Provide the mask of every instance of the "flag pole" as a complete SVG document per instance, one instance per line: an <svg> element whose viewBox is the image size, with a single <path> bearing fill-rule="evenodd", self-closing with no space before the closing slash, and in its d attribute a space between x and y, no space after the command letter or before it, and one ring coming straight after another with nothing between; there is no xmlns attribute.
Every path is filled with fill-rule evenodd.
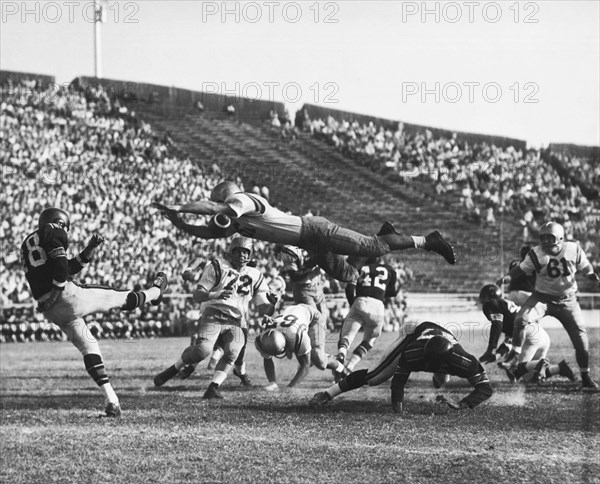
<svg viewBox="0 0 600 484"><path fill-rule="evenodd" d="M97 78L102 78L101 59L101 25L103 12L102 7L99 0L94 0L94 76Z"/></svg>

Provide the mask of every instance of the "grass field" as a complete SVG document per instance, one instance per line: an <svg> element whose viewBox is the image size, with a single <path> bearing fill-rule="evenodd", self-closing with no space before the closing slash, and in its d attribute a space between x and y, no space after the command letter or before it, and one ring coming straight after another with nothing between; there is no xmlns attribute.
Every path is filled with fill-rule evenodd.
<svg viewBox="0 0 600 484"><path fill-rule="evenodd" d="M600 394L580 391L577 385L560 378L540 385L511 385L497 367L488 367L495 390L493 398L473 411L458 413L433 402L438 391L460 398L470 391L467 381L452 380L445 390L434 391L428 374L413 374L407 390L406 410L402 416L391 413L388 384L344 394L323 409L311 410L306 403L315 392L330 386L331 374L313 369L299 390L273 394L259 388L243 389L233 375L223 386L224 401L203 401L201 397L211 378L205 367L188 381L174 380L159 390L153 388L152 376L173 362L187 342L185 338L100 342L114 387L121 399L124 414L121 419L100 418L104 402L84 370L80 355L67 343L4 344L0 347L1 405L0 448L1 483L33 483L266 482L273 483L296 482L438 482L453 483L506 482L600 482ZM548 329L553 342L549 357L556 362L565 357L574 364L574 353L563 329ZM249 372L257 386L266 384L262 362L252 346L248 355ZM590 329L593 375L600 378L600 330ZM374 362L395 335L384 333L362 367ZM287 383L295 371L294 361L276 361L279 380ZM463 345L478 356L485 349L482 340ZM327 348L333 352L337 335L329 335Z"/></svg>

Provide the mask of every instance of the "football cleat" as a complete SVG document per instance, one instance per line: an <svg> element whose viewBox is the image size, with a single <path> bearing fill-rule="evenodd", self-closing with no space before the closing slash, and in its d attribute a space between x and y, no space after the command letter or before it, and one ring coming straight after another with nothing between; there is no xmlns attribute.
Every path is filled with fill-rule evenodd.
<svg viewBox="0 0 600 484"><path fill-rule="evenodd" d="M335 358L339 363L344 364L345 360L345 354L340 352L335 357Z"/></svg>
<svg viewBox="0 0 600 484"><path fill-rule="evenodd" d="M202 398L205 399L221 399L225 398L223 396L218 389L218 385L214 383L211 383L208 388L204 394Z"/></svg>
<svg viewBox="0 0 600 484"><path fill-rule="evenodd" d="M105 412L106 416L114 418L122 416L121 415L121 408L119 402L115 402L117 403L109 403L106 405Z"/></svg>
<svg viewBox="0 0 600 484"><path fill-rule="evenodd" d="M582 387L585 389L589 389L596 390L598 389L598 384L590 377L588 373L582 373L581 376L582 383Z"/></svg>
<svg viewBox="0 0 600 484"><path fill-rule="evenodd" d="M162 302L164 291L166 290L168 283L167 275L163 272L158 272L153 282L152 287L157 287L160 291L160 295L155 300L151 300L151 304L157 306Z"/></svg>
<svg viewBox="0 0 600 484"><path fill-rule="evenodd" d="M502 362L498 362L498 367L503 370L504 370L511 384L515 383L517 380L517 378L509 364L508 366Z"/></svg>
<svg viewBox="0 0 600 484"><path fill-rule="evenodd" d="M178 374L178 370L177 370L174 365L161 372L156 375L153 380L156 387L160 387Z"/></svg>
<svg viewBox="0 0 600 484"><path fill-rule="evenodd" d="M400 235L395 229L392 223L386 220L379 230L376 235L378 236L382 236L390 234L395 234Z"/></svg>
<svg viewBox="0 0 600 484"><path fill-rule="evenodd" d="M544 358L542 358L535 367L533 377L532 375L531 382L534 383L539 383L543 382L546 378L546 372L549 366L549 361Z"/></svg>
<svg viewBox="0 0 600 484"><path fill-rule="evenodd" d="M456 258L453 247L446 241L438 231L434 231L425 237L426 241L424 249L428 251L432 251L442 255L449 264L456 264Z"/></svg>
<svg viewBox="0 0 600 484"><path fill-rule="evenodd" d="M242 374L238 369L234 367L233 372L234 375L238 377L241 381L241 385L247 387L252 387L253 385L251 380L248 376L247 374Z"/></svg>
<svg viewBox="0 0 600 484"><path fill-rule="evenodd" d="M563 360L558 364L559 368L559 375L567 378L572 382L576 381L576 379L575 375L573 371L565 360Z"/></svg>
<svg viewBox="0 0 600 484"><path fill-rule="evenodd" d="M312 408L318 408L323 406L329 403L332 399L330 395L325 392L318 392L313 396L309 402L309 406Z"/></svg>
<svg viewBox="0 0 600 484"><path fill-rule="evenodd" d="M350 370L349 372L345 367L342 371L331 370L334 378L334 383L338 383L343 379L350 374Z"/></svg>
<svg viewBox="0 0 600 484"><path fill-rule="evenodd" d="M179 379L183 380L187 379L194 373L195 369L195 365L186 365L180 370L179 371L177 375Z"/></svg>

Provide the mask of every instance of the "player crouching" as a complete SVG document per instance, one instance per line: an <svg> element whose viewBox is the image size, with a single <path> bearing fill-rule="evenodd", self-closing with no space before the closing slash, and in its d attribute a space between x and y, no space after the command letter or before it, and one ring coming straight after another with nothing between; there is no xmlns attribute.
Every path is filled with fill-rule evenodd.
<svg viewBox="0 0 600 484"><path fill-rule="evenodd" d="M404 388L412 371L423 371L438 374L453 375L467 379L474 389L469 395L458 402L442 395L438 396L437 400L457 410L475 407L491 397L493 390L486 373L476 357L466 352L451 333L444 328L432 322L423 322L403 338L399 339L388 348L377 366L372 370L359 370L353 372L338 383L325 390L314 395L308 404L313 408L328 404L336 395L368 385L372 386L379 385L393 376L391 387L393 412L401 412L403 408Z"/></svg>
<svg viewBox="0 0 600 484"><path fill-rule="evenodd" d="M68 242L68 232L70 228L70 219L66 212L57 208L47 208L41 212L38 221L38 229L27 236L21 248L25 273L33 295L38 303L37 309L52 323L57 325L83 356L85 368L105 396L105 414L110 417L120 416L121 410L118 398L109 381L97 340L86 325L83 316L116 308L131 310L138 308L148 301L155 305L160 303L167 284L167 276L162 272L157 273L151 288L140 291L116 290L108 287L80 285L69 280L70 276L77 274L92 258L97 247L103 243L103 237L97 234L93 235L81 253L73 258L67 260Z"/></svg>
<svg viewBox="0 0 600 484"><path fill-rule="evenodd" d="M299 364L297 372L288 385L289 389L295 387L303 381L308 374L311 364L321 370L329 369L335 372L343 372L343 365L332 356L325 353L326 319L314 306L306 304L297 304L287 308L275 318L265 317L263 321L263 328L260 334L255 340L255 346L263 358L265 372L270 384L264 388L269 391L276 391L278 388L273 357L280 358L286 357L290 359L295 356Z"/></svg>

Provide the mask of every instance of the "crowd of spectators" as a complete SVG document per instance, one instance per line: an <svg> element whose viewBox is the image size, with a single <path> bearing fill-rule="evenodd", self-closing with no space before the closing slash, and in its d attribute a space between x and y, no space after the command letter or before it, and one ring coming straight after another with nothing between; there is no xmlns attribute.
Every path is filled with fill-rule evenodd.
<svg viewBox="0 0 600 484"><path fill-rule="evenodd" d="M303 109L296 117L296 127L303 130L333 146L375 171L383 172L405 184L417 179L427 180L434 194L456 194L462 206L464 217L483 226L497 226L500 209L506 215L520 221L524 227L547 220L554 220L564 224L569 239L579 240L596 265L600 264L600 199L597 188L600 180L600 162L597 158L585 158L551 153L546 150L499 147L484 141L475 143L464 140L455 133L449 136L435 136L427 129L408 132L401 122L386 126L335 119L330 115L325 119L311 119L307 110ZM558 171L549 159L555 155L564 165L565 170ZM533 216L533 220L526 220L528 214Z"/></svg>
<svg viewBox="0 0 600 484"><path fill-rule="evenodd" d="M155 200L174 202L208 198L212 187L222 178L217 164L207 171L190 159L176 156L170 136L156 134L149 125L117 100L111 99L101 87L74 85L44 87L28 82L17 85L8 84L1 87L2 101L0 108L0 164L3 182L0 204L3 216L0 222L0 240L3 269L0 273L0 341L61 340L63 335L34 312L34 304L20 262L20 244L37 225L37 215L47 206L60 206L71 215L70 241L72 253L78 253L93 233L100 232L105 240L94 259L77 278L79 282L98 284L125 289L146 287L157 271L166 269L170 276L169 292L176 295L166 300L162 312L138 310L128 315L119 311L112 311L105 316L94 315L87 320L93 332L100 337L116 337L131 338L186 334L197 310L196 304L188 298L177 296L191 292L191 285L180 277L187 264L198 257L208 260L225 252L225 240L202 241L180 234L149 206ZM259 266L278 265L271 244L256 241L254 256ZM269 198L268 187L253 183L248 189ZM190 222L204 223L203 217L189 217Z"/></svg>

